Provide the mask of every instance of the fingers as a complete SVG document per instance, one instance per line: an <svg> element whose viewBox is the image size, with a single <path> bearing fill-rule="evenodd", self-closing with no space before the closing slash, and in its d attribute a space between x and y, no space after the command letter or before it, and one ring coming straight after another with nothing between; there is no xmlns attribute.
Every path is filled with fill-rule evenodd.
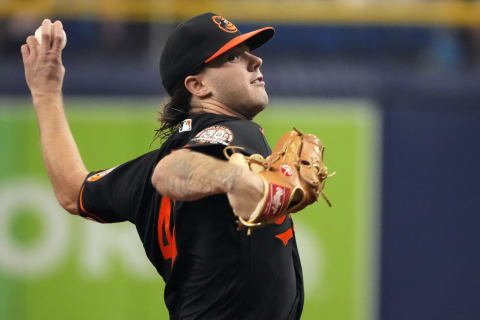
<svg viewBox="0 0 480 320"><path fill-rule="evenodd" d="M52 48L57 51L61 51L62 49L63 35L63 26L61 22L57 20L53 25L53 30L52 34L53 40L53 44Z"/></svg>
<svg viewBox="0 0 480 320"><path fill-rule="evenodd" d="M52 34L52 24L50 20L51 19L45 19L42 23L42 42L40 46L40 51L42 52L46 52L51 48Z"/></svg>
<svg viewBox="0 0 480 320"><path fill-rule="evenodd" d="M30 51L28 46L27 44L23 44L21 47L21 52L23 61L25 64L25 62L29 56L30 55Z"/></svg>
<svg viewBox="0 0 480 320"><path fill-rule="evenodd" d="M31 58L31 57L35 58L37 56L39 44L38 43L34 36L29 36L26 41L26 44L21 45L21 50L23 61L26 62L27 58Z"/></svg>
<svg viewBox="0 0 480 320"><path fill-rule="evenodd" d="M38 53L39 45L37 39L33 36L29 36L26 41L27 47L28 45L29 54L32 55L34 56L32 57L36 57Z"/></svg>

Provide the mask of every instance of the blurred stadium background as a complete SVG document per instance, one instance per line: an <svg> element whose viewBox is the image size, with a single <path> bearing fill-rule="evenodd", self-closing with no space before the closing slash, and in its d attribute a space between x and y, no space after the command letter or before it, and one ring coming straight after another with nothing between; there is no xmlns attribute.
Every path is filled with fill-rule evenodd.
<svg viewBox="0 0 480 320"><path fill-rule="evenodd" d="M99 0L0 0L0 319L13 320L42 319L168 319L163 299L163 282L147 261L132 225L100 225L65 214L56 203L42 163L35 117L25 82L19 47L45 17L62 20L69 40L62 59L67 69L64 86L67 115L89 170L108 168L158 147L158 141L152 142L156 114L165 96L159 77L158 59L166 37L178 22L204 11L217 12L234 22L243 32L269 24L278 30L273 40L256 52L265 60L262 68L272 105L258 118L271 144L293 126L318 135L327 146L326 162L338 175L329 182L326 190L335 207L329 209L321 202L294 216L304 269L307 295L303 319L356 320L480 320L480 259L478 167L480 128L480 3L475 1L365 0L239 0L235 1Z"/></svg>

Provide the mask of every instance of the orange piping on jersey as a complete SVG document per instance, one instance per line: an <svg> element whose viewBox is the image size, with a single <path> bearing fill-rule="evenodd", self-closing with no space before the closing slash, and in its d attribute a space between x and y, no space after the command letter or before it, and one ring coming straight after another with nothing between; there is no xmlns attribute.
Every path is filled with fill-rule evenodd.
<svg viewBox="0 0 480 320"><path fill-rule="evenodd" d="M287 216L286 215L282 217L281 217L274 222L275 224L280 225L284 222Z"/></svg>
<svg viewBox="0 0 480 320"><path fill-rule="evenodd" d="M85 210L84 206L83 205L83 193L85 185L82 185L81 191L80 192L79 201L81 210L88 216L102 223L106 223L106 221L100 218L94 214L89 212L90 211Z"/></svg>
<svg viewBox="0 0 480 320"><path fill-rule="evenodd" d="M284 246L287 246L288 241L293 237L293 233L292 228L291 226L290 228L286 230L286 231L275 236L277 238L281 240L284 244Z"/></svg>

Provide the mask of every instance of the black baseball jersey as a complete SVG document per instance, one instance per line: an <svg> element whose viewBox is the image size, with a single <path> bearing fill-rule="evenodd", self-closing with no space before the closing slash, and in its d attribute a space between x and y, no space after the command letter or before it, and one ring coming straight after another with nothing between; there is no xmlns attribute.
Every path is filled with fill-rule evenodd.
<svg viewBox="0 0 480 320"><path fill-rule="evenodd" d="M187 148L219 158L224 159L222 151L227 145L244 147L244 153L248 155L256 153L266 157L271 151L260 127L254 122L223 115L204 113L191 115L190 119L184 120L177 131L158 149L114 168L89 174L82 187L78 203L80 215L86 218L105 223L128 221L135 224L148 257L165 281L165 301L172 319L299 319L302 311L304 298L302 272L295 237L293 221L290 217L284 217L273 224L253 230L248 237L245 230L237 231L236 219L225 194L210 196L191 202L174 201L159 194L152 185L151 179L155 166L163 157L180 148Z"/></svg>

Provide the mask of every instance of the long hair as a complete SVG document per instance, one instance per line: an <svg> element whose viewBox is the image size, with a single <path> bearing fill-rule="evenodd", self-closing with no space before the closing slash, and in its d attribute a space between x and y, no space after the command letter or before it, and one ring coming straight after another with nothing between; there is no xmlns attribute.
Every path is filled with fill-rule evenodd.
<svg viewBox="0 0 480 320"><path fill-rule="evenodd" d="M161 124L160 128L155 130L155 135L154 140L157 139L163 141L169 138L178 128L180 123L188 117L191 107L191 94L185 87L183 82L180 82L174 89L170 99L163 107L159 114L158 120Z"/></svg>

